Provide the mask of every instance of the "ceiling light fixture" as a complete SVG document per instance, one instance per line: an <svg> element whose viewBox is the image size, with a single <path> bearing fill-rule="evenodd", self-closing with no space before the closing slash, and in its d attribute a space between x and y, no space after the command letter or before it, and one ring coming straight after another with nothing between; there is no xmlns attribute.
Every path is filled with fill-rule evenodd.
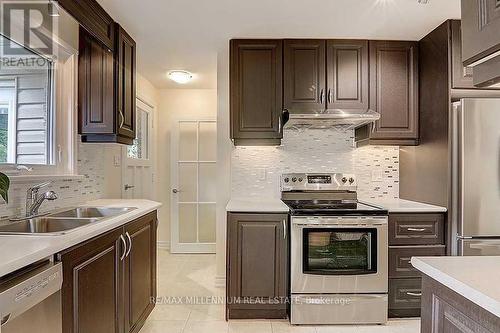
<svg viewBox="0 0 500 333"><path fill-rule="evenodd" d="M175 82L181 84L185 84L189 82L193 77L192 73L182 70L173 70L168 73L169 80L170 79Z"/></svg>

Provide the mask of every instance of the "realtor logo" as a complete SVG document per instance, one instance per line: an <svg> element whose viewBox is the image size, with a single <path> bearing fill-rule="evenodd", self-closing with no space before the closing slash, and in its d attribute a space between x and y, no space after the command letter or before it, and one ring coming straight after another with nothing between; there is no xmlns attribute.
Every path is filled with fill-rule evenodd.
<svg viewBox="0 0 500 333"><path fill-rule="evenodd" d="M18 68L42 69L50 67L51 61L56 53L56 43L53 42L54 28L57 27L57 18L59 11L57 3L52 0L0 0L0 16L1 20L0 29L0 68L7 70Z"/></svg>

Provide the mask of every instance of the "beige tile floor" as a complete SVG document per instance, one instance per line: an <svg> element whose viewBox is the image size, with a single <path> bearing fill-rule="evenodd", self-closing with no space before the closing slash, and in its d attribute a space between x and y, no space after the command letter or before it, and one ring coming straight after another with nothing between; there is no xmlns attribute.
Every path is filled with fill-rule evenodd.
<svg viewBox="0 0 500 333"><path fill-rule="evenodd" d="M420 321L415 319L403 320L393 320L384 326L291 326L287 321L281 320L224 321L224 306L220 304L203 305L199 304L179 304L179 297L183 297L185 301L189 296L206 297L224 297L224 289L214 287L215 267L215 255L186 255L171 254L165 250L158 250L158 296L164 300L163 304L158 304L144 326L140 333L287 333L291 332L300 333L420 333ZM189 303L196 303L192 297Z"/></svg>

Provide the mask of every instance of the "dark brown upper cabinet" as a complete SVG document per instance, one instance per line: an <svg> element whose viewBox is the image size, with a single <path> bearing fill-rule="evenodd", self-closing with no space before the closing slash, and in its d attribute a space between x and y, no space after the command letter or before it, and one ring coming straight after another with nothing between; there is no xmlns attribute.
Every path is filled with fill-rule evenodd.
<svg viewBox="0 0 500 333"><path fill-rule="evenodd" d="M324 110L327 96L326 85L326 69L325 64L326 44L326 40L311 40L293 39L284 41L284 107L291 112L298 110L302 112L311 112Z"/></svg>
<svg viewBox="0 0 500 333"><path fill-rule="evenodd" d="M462 24L462 58L464 65L469 65L500 50L500 0L481 0L479 1L461 0Z"/></svg>
<svg viewBox="0 0 500 333"><path fill-rule="evenodd" d="M283 47L283 40L231 40L230 45L230 97L231 137L236 145L279 145L282 137L283 81L282 71L283 63L282 51Z"/></svg>
<svg viewBox="0 0 500 333"><path fill-rule="evenodd" d="M117 133L119 137L134 140L135 136L136 121L135 117L136 103L136 43L122 27L116 24L117 38L117 45L115 54L116 60L116 80L117 108L118 116Z"/></svg>
<svg viewBox="0 0 500 333"><path fill-rule="evenodd" d="M156 235L157 229L156 212L152 212L104 234L93 238L57 254L57 258L63 263L62 310L63 332L68 333L88 332L97 333L138 333L156 304L150 300L156 298Z"/></svg>
<svg viewBox="0 0 500 333"><path fill-rule="evenodd" d="M473 83L473 68L468 66L464 66L462 60L462 47L461 28L461 24L460 20L452 20L446 25L449 25L449 32L451 35L451 60L452 68L451 73L452 81L452 88L457 89L472 89L476 88Z"/></svg>
<svg viewBox="0 0 500 333"><path fill-rule="evenodd" d="M302 113L307 112L315 113L327 109L368 109L369 85L368 42L361 40L297 40L285 40L284 49L284 106L291 112L298 111Z"/></svg>
<svg viewBox="0 0 500 333"><path fill-rule="evenodd" d="M87 0L83 1L79 0L58 0L58 3L70 14L92 35L104 45L109 50L113 51L115 47L115 32L114 21L110 15L101 7L97 1L93 0Z"/></svg>
<svg viewBox="0 0 500 333"><path fill-rule="evenodd" d="M474 67L473 80L475 86L484 88L500 82L500 0L477 0L479 1L461 0L462 24L462 58L464 65L468 66L476 63ZM480 64L476 62L486 60Z"/></svg>
<svg viewBox="0 0 500 333"><path fill-rule="evenodd" d="M114 54L94 37L81 28L80 33L79 73L78 79L79 83L79 132L82 136L82 142L111 142L131 145L135 138L136 70L136 46L134 40L116 23L116 45Z"/></svg>
<svg viewBox="0 0 500 333"><path fill-rule="evenodd" d="M232 302L226 306L227 319L263 319L286 318L287 314L286 304L282 302L275 303L275 299L288 297L288 227L288 214L261 214L229 213L227 231L227 264L226 295L232 299L248 299L250 302Z"/></svg>
<svg viewBox="0 0 500 333"><path fill-rule="evenodd" d="M401 41L370 41L370 108L380 113L382 118L375 124L369 140L371 144L410 145L417 145L419 137L418 66L418 43Z"/></svg>
<svg viewBox="0 0 500 333"><path fill-rule="evenodd" d="M114 59L113 54L96 39L85 30L81 28L80 32L78 72L78 87L79 133L95 135L113 133L115 120L114 111Z"/></svg>
<svg viewBox="0 0 500 333"><path fill-rule="evenodd" d="M367 109L369 105L369 74L368 51L368 41L358 40L329 40L327 43L327 99L327 109Z"/></svg>

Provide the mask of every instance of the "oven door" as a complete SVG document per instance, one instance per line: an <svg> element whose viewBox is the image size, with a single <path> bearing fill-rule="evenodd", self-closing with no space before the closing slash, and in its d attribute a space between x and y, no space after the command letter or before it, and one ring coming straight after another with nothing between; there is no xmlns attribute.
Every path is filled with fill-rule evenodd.
<svg viewBox="0 0 500 333"><path fill-rule="evenodd" d="M315 293L387 293L388 277L388 266L387 217L292 217L291 254L291 282L292 293L300 294Z"/></svg>

